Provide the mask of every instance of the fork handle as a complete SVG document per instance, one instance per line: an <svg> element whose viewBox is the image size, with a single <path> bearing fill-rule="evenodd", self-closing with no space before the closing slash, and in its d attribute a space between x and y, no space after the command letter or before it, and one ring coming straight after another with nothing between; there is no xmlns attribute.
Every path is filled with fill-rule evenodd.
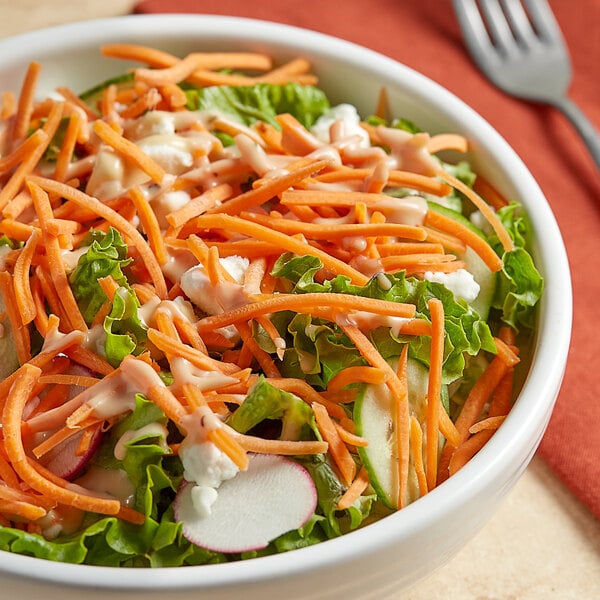
<svg viewBox="0 0 600 600"><path fill-rule="evenodd" d="M569 119L576 129L583 140L595 162L597 168L600 170L600 136L591 122L578 106L567 97L565 97L552 104L559 110Z"/></svg>

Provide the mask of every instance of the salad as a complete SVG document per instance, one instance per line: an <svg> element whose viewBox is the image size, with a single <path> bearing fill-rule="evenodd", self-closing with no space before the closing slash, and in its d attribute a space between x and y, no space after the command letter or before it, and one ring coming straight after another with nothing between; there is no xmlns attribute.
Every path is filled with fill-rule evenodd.
<svg viewBox="0 0 600 600"><path fill-rule="evenodd" d="M106 566L149 567L196 565L245 559L302 548L344 534L404 508L450 478L486 444L510 411L518 386L518 369L533 333L543 282L528 251L530 228L523 206L504 198L469 166L469 140L456 133L429 134L387 107L384 90L372 115L359 115L353 104L332 105L304 57L277 66L269 55L249 53L193 53L181 59L150 47L114 43L100 49L105 56L137 62L140 66L80 94L64 86L44 100L36 97L40 64L29 65L19 94L4 93L0 110L0 411L0 549L51 560Z"/></svg>

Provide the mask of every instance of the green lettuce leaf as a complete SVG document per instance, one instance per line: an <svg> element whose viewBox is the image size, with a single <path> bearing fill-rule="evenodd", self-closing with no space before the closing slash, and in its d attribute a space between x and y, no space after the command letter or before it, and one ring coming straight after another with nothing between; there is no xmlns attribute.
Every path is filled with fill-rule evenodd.
<svg viewBox="0 0 600 600"><path fill-rule="evenodd" d="M253 86L212 86L186 89L187 105L188 110L218 110L230 116L247 125L251 125L258 121L263 121L280 128L274 117L278 114L289 113L298 119L305 127L310 128L322 113L330 107L329 101L323 91L313 86L306 86L292 82L282 85L260 83Z"/></svg>
<svg viewBox="0 0 600 600"><path fill-rule="evenodd" d="M241 433L247 432L266 420L281 420L282 424L281 428L280 439L292 440L313 439L317 431L312 409L306 402L292 394L277 388L269 383L267 379L261 376L256 384L251 388L243 402L232 414L227 421L230 426Z"/></svg>
<svg viewBox="0 0 600 600"><path fill-rule="evenodd" d="M127 287L120 287L114 297L110 314L105 318L103 326L106 336L104 349L107 361L116 368L128 354L138 355L144 350L147 339L147 329L142 323L139 316L140 304L133 290Z"/></svg>
<svg viewBox="0 0 600 600"><path fill-rule="evenodd" d="M528 251L529 238L531 234L531 226L523 207L514 201L498 210L498 215L508 232L514 244L514 249L508 252L503 252L502 246L496 235L491 236L490 241L496 252L502 256L503 267L499 275L498 283L492 302L493 307L500 310L502 320L517 330L521 328L532 329L535 325L536 305L541 297L544 287L543 278L535 266L533 260Z"/></svg>
<svg viewBox="0 0 600 600"><path fill-rule="evenodd" d="M404 272L386 274L389 285L381 286L380 278L374 277L364 286L353 285L346 276L338 276L320 283L314 281L314 276L321 266L320 260L312 256L296 257L286 253L275 263L272 274L286 279L292 284L291 293L324 292L350 294L396 302L416 304L417 316L429 319L428 301L432 298L438 298L444 304L446 337L443 370L443 383L449 383L461 377L465 364L465 354L475 355L482 350L495 352L495 344L488 324L463 300L456 300L452 292L441 284L404 276ZM325 387L328 380L343 367L361 363L361 358L340 332L336 325L319 321L316 327L304 316L292 316L286 327L292 342L284 356L282 372L289 376L298 376L302 372L307 374L303 377L314 385L319 383ZM389 327L374 329L370 334L371 339L386 360L399 356L404 343L409 343L409 355L427 365L429 364L430 337L395 336ZM310 370L299 368L308 364L313 366ZM336 344L337 352L331 350L332 342ZM314 374L320 375L321 381L315 380ZM309 360L307 353L311 353L313 361ZM322 346L329 351L323 353Z"/></svg>
<svg viewBox="0 0 600 600"><path fill-rule="evenodd" d="M127 258L127 247L117 230L111 227L106 234L98 231L92 231L82 245L89 245L88 249L79 259L77 266L70 275L69 279L71 287L85 321L90 324L107 298L99 284L97 279L111 275L120 286L127 286L127 280L122 270L126 266L132 261Z"/></svg>

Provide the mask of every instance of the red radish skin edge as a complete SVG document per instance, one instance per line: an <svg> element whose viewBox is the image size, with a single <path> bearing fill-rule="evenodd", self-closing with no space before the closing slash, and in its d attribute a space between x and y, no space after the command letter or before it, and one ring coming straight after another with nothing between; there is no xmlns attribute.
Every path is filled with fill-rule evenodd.
<svg viewBox="0 0 600 600"><path fill-rule="evenodd" d="M250 454L248 469L237 474L234 478L224 481L217 490L218 494L210 515L203 518L198 517L192 502L191 491L194 485L186 482L181 486L174 503L175 521L183 523L183 536L194 544L212 551L227 553L239 553L264 548L274 539L287 532L297 529L306 523L314 513L317 503L317 492L312 478L304 467L285 457L274 455Z"/></svg>
<svg viewBox="0 0 600 600"><path fill-rule="evenodd" d="M102 424L98 424L95 429L94 433L86 450L83 454L77 456L77 451L83 432L79 432L48 452L44 460L45 467L57 476L70 481L78 477L85 469L97 450L103 437Z"/></svg>

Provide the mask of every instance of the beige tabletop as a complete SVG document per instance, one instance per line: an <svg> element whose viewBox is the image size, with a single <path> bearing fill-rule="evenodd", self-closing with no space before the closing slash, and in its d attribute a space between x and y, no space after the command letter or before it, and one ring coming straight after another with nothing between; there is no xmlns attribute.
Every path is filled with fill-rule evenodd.
<svg viewBox="0 0 600 600"><path fill-rule="evenodd" d="M490 522L452 561L401 597L405 600L539 600L558 599L589 600L600 599L600 524L557 479L539 457L535 457L527 471ZM134 0L4 0L0 0L0 38L51 25L92 18L115 16L130 13Z"/></svg>

